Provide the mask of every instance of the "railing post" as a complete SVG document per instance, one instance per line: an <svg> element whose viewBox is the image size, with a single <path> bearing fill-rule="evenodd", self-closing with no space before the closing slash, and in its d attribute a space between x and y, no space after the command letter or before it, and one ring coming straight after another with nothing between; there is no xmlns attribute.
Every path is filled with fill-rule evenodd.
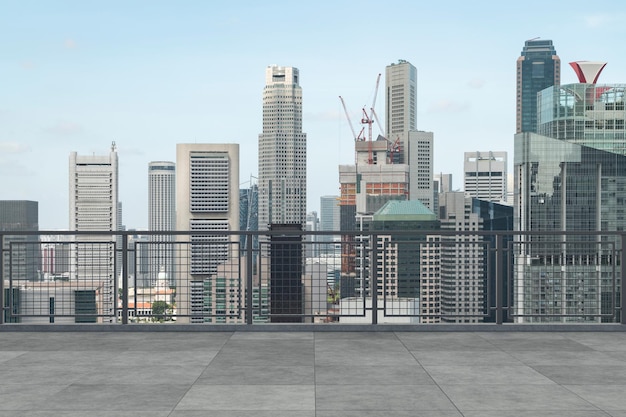
<svg viewBox="0 0 626 417"><path fill-rule="evenodd" d="M378 314L378 287L377 266L378 258L377 237L376 233L369 236L370 238L371 251L370 270L370 291L372 299L372 324L374 325L378 324L377 316Z"/></svg>
<svg viewBox="0 0 626 417"><path fill-rule="evenodd" d="M624 314L624 310L626 307L626 303L624 300L624 276L626 276L626 234L623 233L619 235L621 239L620 266L620 274L619 297L619 322L622 324L626 324L626 314Z"/></svg>
<svg viewBox="0 0 626 417"><path fill-rule="evenodd" d="M4 267L5 263L4 260L5 256L4 251L4 235L0 234L0 325L4 324L4 320L5 312L8 311L5 307L4 290Z"/></svg>
<svg viewBox="0 0 626 417"><path fill-rule="evenodd" d="M499 325L503 324L503 294L504 282L503 273L504 267L503 262L504 258L503 253L503 235L497 233L496 238L496 259L495 282L496 324Z"/></svg>
<svg viewBox="0 0 626 417"><path fill-rule="evenodd" d="M123 234L122 237L122 266L121 270L122 288L122 324L124 325L128 324L128 290L129 292L128 283L128 235Z"/></svg>
<svg viewBox="0 0 626 417"><path fill-rule="evenodd" d="M246 278L245 276L246 282L245 286L246 290L245 295L245 321L247 325L253 325L253 312L252 308L253 304L253 243L253 234L246 234ZM259 292L259 309L261 304L261 295Z"/></svg>

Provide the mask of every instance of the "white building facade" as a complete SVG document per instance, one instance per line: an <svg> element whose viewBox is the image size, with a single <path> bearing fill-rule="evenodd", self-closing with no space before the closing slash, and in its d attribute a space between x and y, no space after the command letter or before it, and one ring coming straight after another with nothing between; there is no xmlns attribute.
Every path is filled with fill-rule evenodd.
<svg viewBox="0 0 626 417"><path fill-rule="evenodd" d="M167 161L154 161L149 163L148 169L149 195L149 231L172 231L176 229L176 178L175 163ZM174 246L172 242L176 239L173 235L150 235L149 266L150 282L155 284L160 272L164 278L173 285L174 267Z"/></svg>
<svg viewBox="0 0 626 417"><path fill-rule="evenodd" d="M263 130L259 135L258 148L259 230L268 230L270 224L298 224L305 225L306 217L306 134L302 132L302 90L299 83L299 69L292 67L270 66L266 68L266 83L263 93Z"/></svg>
<svg viewBox="0 0 626 417"><path fill-rule="evenodd" d="M203 144L177 144L176 207L176 230L183 231L200 232L189 236L178 234L177 239L180 244L177 254L176 281L179 311L182 316L188 314L192 322L203 322L201 303L196 310L190 301L195 298L194 291L203 291L205 280L214 278L219 266L239 259L238 246L238 237L223 232L239 231L239 144Z"/></svg>

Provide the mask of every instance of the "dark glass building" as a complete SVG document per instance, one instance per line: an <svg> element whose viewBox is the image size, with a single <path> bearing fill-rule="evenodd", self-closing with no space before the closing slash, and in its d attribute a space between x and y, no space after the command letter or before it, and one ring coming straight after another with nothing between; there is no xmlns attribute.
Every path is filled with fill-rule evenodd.
<svg viewBox="0 0 626 417"><path fill-rule="evenodd" d="M11 232L18 231L38 231L38 202L25 200L0 200L0 234L4 235L4 246L6 250L4 258L4 279L35 281L40 281L41 257L39 243L39 238L36 234L30 235L12 235Z"/></svg>
<svg viewBox="0 0 626 417"><path fill-rule="evenodd" d="M514 230L536 232L615 232L624 230L626 210L626 154L624 93L626 85L572 84L545 89L538 96L538 133L520 133L515 136L515 205ZM616 236L578 235L544 235L522 237L516 246L515 287L515 312L522 321L610 321L614 306L620 295L619 280L620 268L615 259L615 251L620 249L620 243Z"/></svg>
<svg viewBox="0 0 626 417"><path fill-rule="evenodd" d="M560 85L560 60L551 40L531 39L526 42L517 63L516 127L516 132L536 132L537 124L537 93L551 86Z"/></svg>

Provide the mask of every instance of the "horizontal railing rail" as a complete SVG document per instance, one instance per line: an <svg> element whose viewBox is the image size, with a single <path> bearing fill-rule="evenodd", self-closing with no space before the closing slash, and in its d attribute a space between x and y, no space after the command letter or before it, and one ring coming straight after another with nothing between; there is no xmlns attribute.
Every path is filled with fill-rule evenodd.
<svg viewBox="0 0 626 417"><path fill-rule="evenodd" d="M254 231L13 231L0 233L2 260L0 271L0 324L147 323L166 325L176 323L259 325L269 323L361 324L510 323L578 324L625 323L620 282L626 267L624 248L626 233L578 231L563 232L463 231L444 230L352 231L299 231L291 230Z"/></svg>

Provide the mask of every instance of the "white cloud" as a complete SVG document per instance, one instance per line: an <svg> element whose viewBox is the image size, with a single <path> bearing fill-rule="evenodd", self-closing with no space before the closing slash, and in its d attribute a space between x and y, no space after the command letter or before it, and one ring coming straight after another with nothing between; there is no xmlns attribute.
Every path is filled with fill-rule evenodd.
<svg viewBox="0 0 626 417"><path fill-rule="evenodd" d="M429 107L429 111L433 112L437 112L456 113L463 112L468 110L470 106L468 103L462 103L444 99L431 103Z"/></svg>
<svg viewBox="0 0 626 417"><path fill-rule="evenodd" d="M29 146L28 145L16 142L0 142L0 152L7 153L21 153L28 152L31 150Z"/></svg>
<svg viewBox="0 0 626 417"><path fill-rule="evenodd" d="M45 132L57 135L74 135L82 132L83 130L82 126L72 122L60 122L52 126L44 129Z"/></svg>

